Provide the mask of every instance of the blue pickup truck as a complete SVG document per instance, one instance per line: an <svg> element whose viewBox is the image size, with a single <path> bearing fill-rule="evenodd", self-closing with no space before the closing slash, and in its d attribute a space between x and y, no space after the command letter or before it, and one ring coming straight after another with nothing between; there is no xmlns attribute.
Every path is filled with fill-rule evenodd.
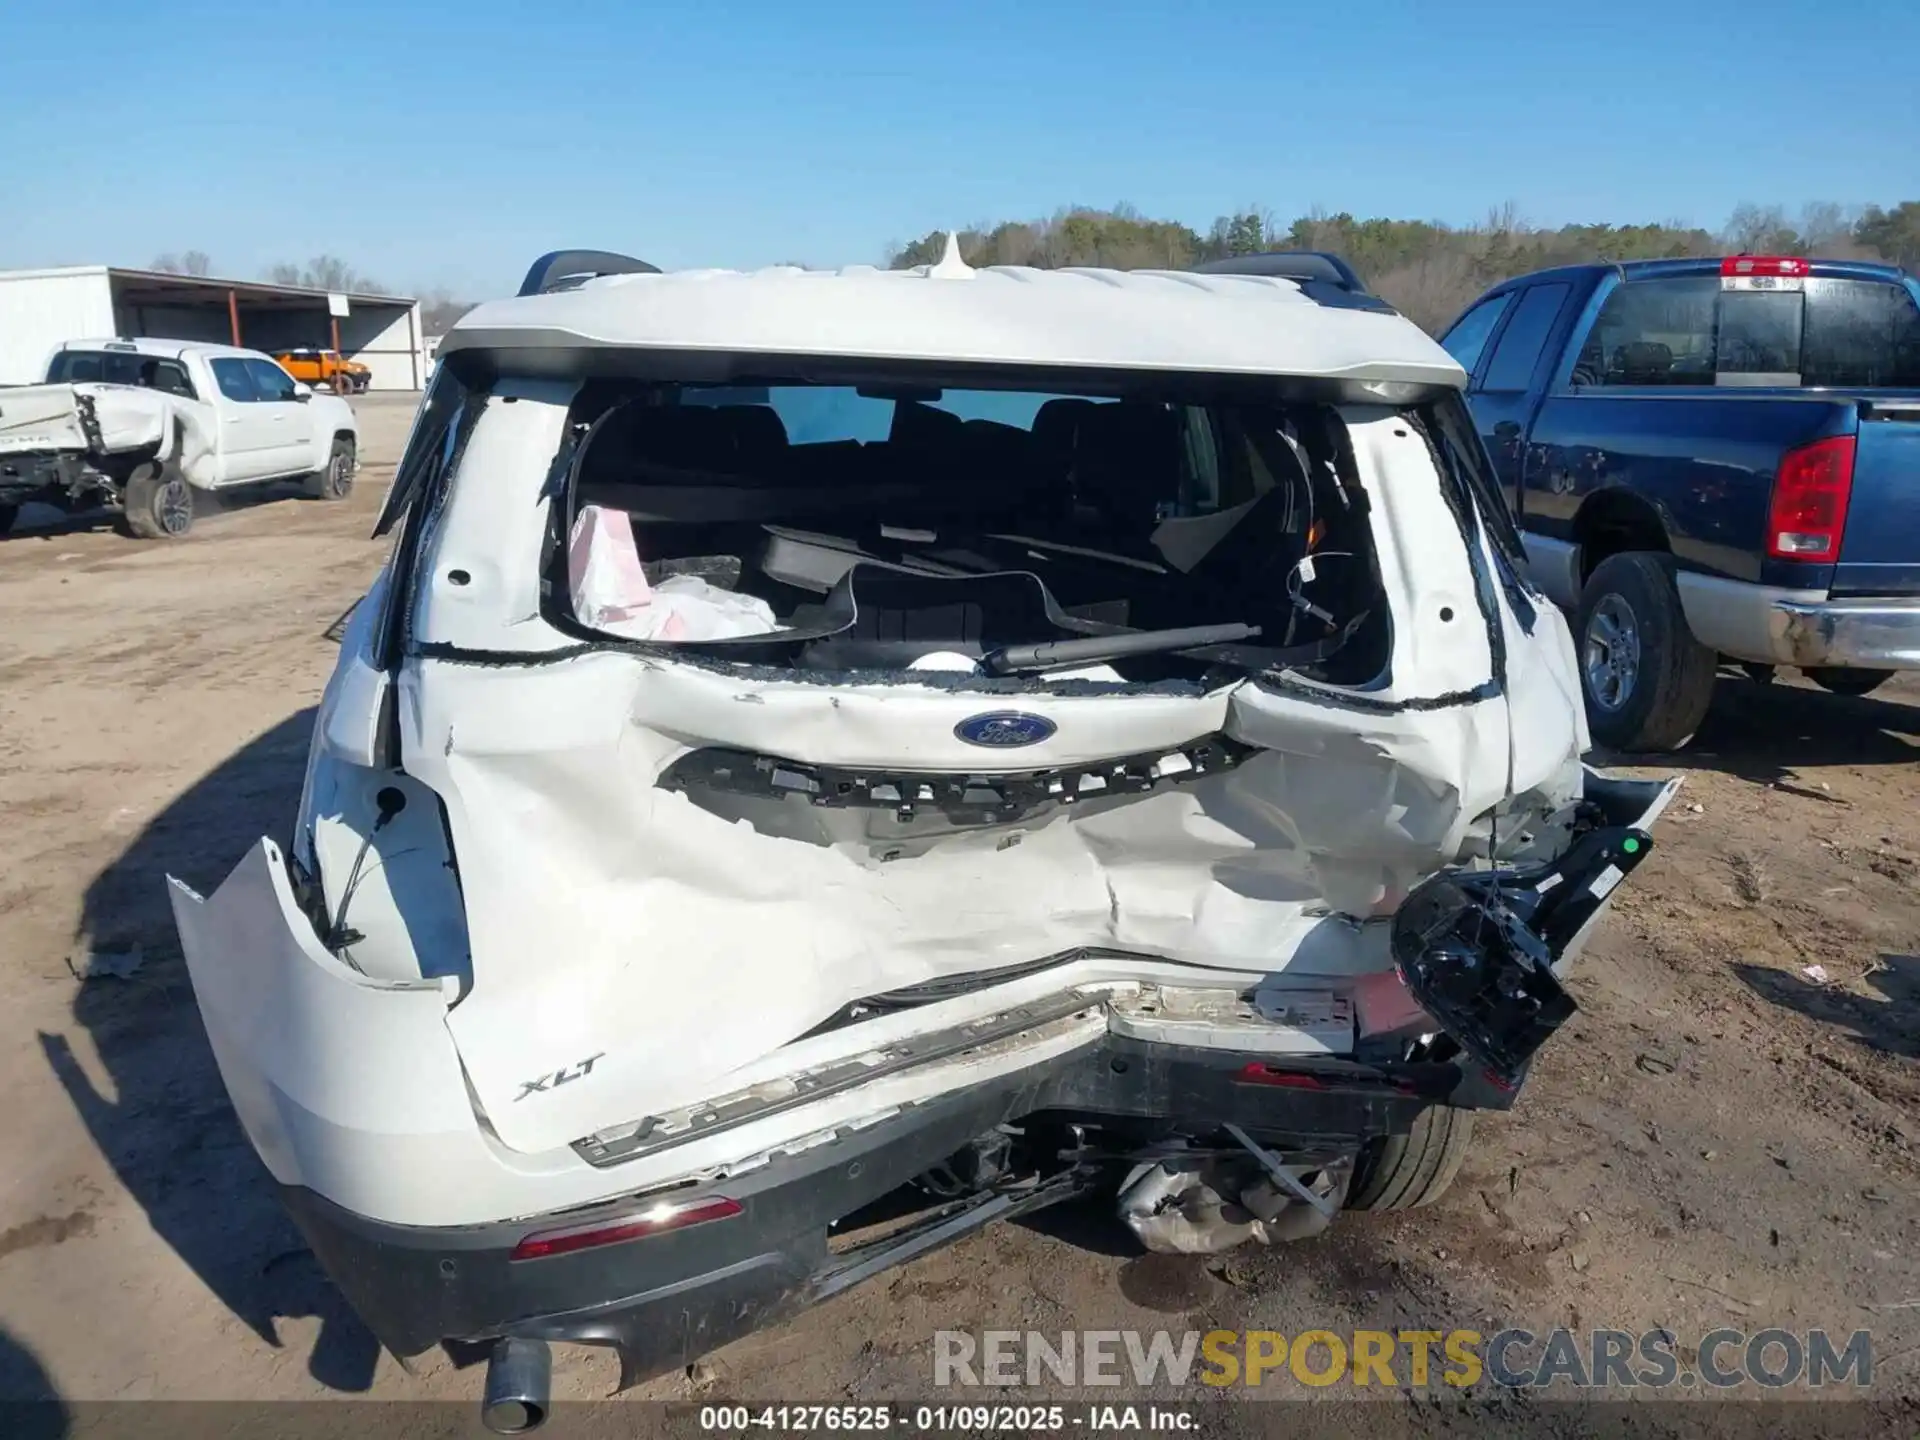
<svg viewBox="0 0 1920 1440"><path fill-rule="evenodd" d="M1628 752L1682 746L1704 717L1719 664L1734 660L1764 679L1778 666L1795 666L1831 692L1863 695L1899 670L1920 669L1920 284L1896 267L1783 256L1577 265L1531 273L1491 288L1441 338L1472 377L1469 404L1521 526L1535 583L1571 614L1591 730L1599 744Z"/></svg>

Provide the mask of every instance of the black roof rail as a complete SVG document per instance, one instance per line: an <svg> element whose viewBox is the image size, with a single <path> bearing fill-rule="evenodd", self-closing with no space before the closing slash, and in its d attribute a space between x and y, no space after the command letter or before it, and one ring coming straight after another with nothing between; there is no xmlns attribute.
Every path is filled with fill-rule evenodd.
<svg viewBox="0 0 1920 1440"><path fill-rule="evenodd" d="M562 250L548 253L533 262L517 293L521 297L575 287L589 279L609 275L644 273L661 273L659 267L638 259L613 252L594 250Z"/></svg>
<svg viewBox="0 0 1920 1440"><path fill-rule="evenodd" d="M1328 252L1300 251L1276 251L1229 257L1196 265L1192 268L1197 273L1273 276L1301 281L1316 281L1334 284L1358 294L1371 294L1362 279L1342 257Z"/></svg>
<svg viewBox="0 0 1920 1440"><path fill-rule="evenodd" d="M1371 292L1356 271L1340 256L1327 252L1301 251L1277 251L1223 258L1194 265L1193 273L1278 277L1294 281L1308 298L1331 308L1357 309L1397 315L1394 307Z"/></svg>

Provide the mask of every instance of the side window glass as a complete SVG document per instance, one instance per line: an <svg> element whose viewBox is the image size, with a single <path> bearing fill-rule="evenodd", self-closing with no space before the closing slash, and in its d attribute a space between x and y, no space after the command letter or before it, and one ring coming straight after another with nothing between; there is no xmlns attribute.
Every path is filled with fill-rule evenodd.
<svg viewBox="0 0 1920 1440"><path fill-rule="evenodd" d="M291 401L295 399L295 383L285 370L268 360L248 359L245 363L253 379L254 387L262 401L273 402Z"/></svg>
<svg viewBox="0 0 1920 1440"><path fill-rule="evenodd" d="M258 398L247 364L241 359L230 357L213 358L210 363L216 382L223 396L230 401L249 403L255 402Z"/></svg>
<svg viewBox="0 0 1920 1440"><path fill-rule="evenodd" d="M1716 306L1720 295L1719 276L1694 276L1629 282L1617 286L1604 303L1585 341L1571 378L1577 386L1713 385Z"/></svg>
<svg viewBox="0 0 1920 1440"><path fill-rule="evenodd" d="M64 381L73 383L100 382L103 378L102 357L96 354L84 353L70 355L67 373L62 377Z"/></svg>
<svg viewBox="0 0 1920 1440"><path fill-rule="evenodd" d="M1475 371L1490 336L1513 298L1513 292L1508 292L1473 307L1452 326L1441 340L1441 344L1470 375Z"/></svg>
<svg viewBox="0 0 1920 1440"><path fill-rule="evenodd" d="M1494 350L1481 388L1489 392L1524 392L1529 389L1549 334L1570 293L1571 286L1561 283L1532 286L1526 291Z"/></svg>

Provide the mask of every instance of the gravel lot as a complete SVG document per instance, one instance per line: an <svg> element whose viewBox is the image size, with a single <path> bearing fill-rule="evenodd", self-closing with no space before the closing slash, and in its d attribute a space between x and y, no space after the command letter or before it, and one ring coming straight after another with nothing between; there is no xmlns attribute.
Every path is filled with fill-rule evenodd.
<svg viewBox="0 0 1920 1440"><path fill-rule="evenodd" d="M1545 1054L1516 1112L1484 1121L1463 1177L1439 1207L1398 1217L1346 1217L1324 1241L1201 1264L1140 1257L1100 1211L1064 1211L993 1229L640 1391L654 1397L870 1399L927 1395L935 1328L1215 1328L1667 1327L1686 1344L1717 1325L1874 1331L1878 1394L1920 1394L1920 765L1920 684L1904 679L1869 700L1845 701L1784 680L1768 688L1729 680L1693 749L1636 774L1686 773L1687 785L1573 984L1583 1012ZM336 652L323 633L365 587L387 547L366 537L412 415L412 399L360 399L367 466L347 503L271 498L206 517L183 544L134 543L102 525L59 522L0 540L0 1007L0 1085L0 1398L51 1388L66 1399L478 1395L480 1373L436 1352L410 1378L358 1327L281 1214L230 1112L199 1025L162 891L169 870L207 891L260 832L283 833L296 803L311 712ZM560 1354L557 1396L604 1395L616 1373L605 1355ZM87 949L142 952L137 974L79 984L71 967Z"/></svg>

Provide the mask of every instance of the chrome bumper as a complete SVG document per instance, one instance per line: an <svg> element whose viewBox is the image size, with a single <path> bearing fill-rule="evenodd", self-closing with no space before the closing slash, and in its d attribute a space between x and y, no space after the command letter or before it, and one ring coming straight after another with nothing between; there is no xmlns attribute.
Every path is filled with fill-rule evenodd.
<svg viewBox="0 0 1920 1440"><path fill-rule="evenodd" d="M1775 652L1781 662L1807 668L1839 666L1895 670L1920 668L1920 600L1862 598L1821 603L1783 602L1774 605Z"/></svg>
<svg viewBox="0 0 1920 1440"><path fill-rule="evenodd" d="M1868 597L1830 599L1820 592L1793 591L1684 572L1675 577L1689 627L1701 642L1734 659L1809 669L1836 667L1901 670L1920 669L1920 597Z"/></svg>

